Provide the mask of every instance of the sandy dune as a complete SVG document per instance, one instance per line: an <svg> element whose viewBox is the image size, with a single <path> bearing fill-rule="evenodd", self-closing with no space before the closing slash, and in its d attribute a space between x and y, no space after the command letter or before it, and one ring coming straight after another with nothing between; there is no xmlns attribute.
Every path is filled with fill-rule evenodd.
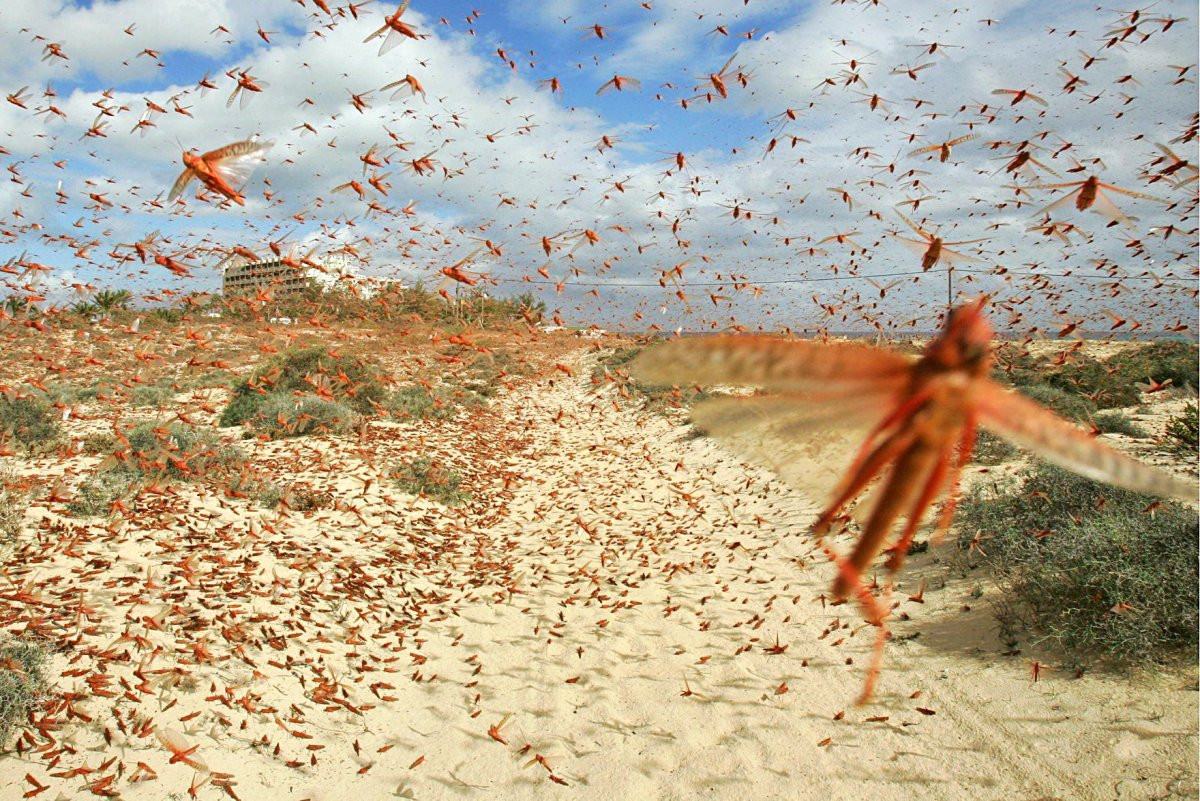
<svg viewBox="0 0 1200 801"><path fill-rule="evenodd" d="M540 798L1089 799L1196 797L1197 690L1195 671L1121 677L1050 670L1032 682L1029 653L1003 657L985 596L973 599L974 579L949 582L931 554L915 559L896 593L904 599L927 579L924 603L905 601L875 701L855 708L873 632L852 607L823 603L833 570L804 534L815 506L770 477L660 416L639 414L592 393L585 356L575 356L575 377L528 381L480 412L439 423L373 424L363 440L295 440L256 446L256 462L305 465L295 478L340 499L336 509L281 516L220 495L165 490L133 518L87 527L34 504L19 551L8 559L9 598L0 607L6 631L19 631L32 619L70 634L74 645L54 657L52 681L70 699L28 736L26 754L0 757L0 798L18 798L30 788L26 774L51 787L44 798L90 797L87 787L120 770L107 789L127 799L184 798L199 773L164 749L150 727L177 729L216 778L195 791L201 799L225 797L223 773L240 799ZM401 494L381 475L388 461L418 453L439 457L463 473L473 501L457 510Z"/></svg>

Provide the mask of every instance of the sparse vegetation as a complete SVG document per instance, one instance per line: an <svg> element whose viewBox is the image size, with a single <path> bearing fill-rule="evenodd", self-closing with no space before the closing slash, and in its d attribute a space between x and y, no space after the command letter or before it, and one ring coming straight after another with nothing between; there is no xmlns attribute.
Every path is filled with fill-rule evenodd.
<svg viewBox="0 0 1200 801"><path fill-rule="evenodd" d="M30 451L46 446L56 440L60 432L57 416L52 406L40 398L30 395L11 397L5 394L0 394L0 430Z"/></svg>
<svg viewBox="0 0 1200 801"><path fill-rule="evenodd" d="M132 390L129 397L130 403L136 406L161 408L169 404L173 399L176 392L170 381L162 381L156 383L139 385Z"/></svg>
<svg viewBox="0 0 1200 801"><path fill-rule="evenodd" d="M428 457L419 457L409 462L403 463L392 469L391 476L402 491L411 494L424 496L448 506L456 505L469 499L469 493L461 489L461 476L455 471L436 463Z"/></svg>
<svg viewBox="0 0 1200 801"><path fill-rule="evenodd" d="M1194 461L1197 456L1197 451L1200 446L1200 408L1194 403L1188 403L1181 414L1173 417L1168 421L1165 431L1165 439L1168 446L1174 452L1190 461Z"/></svg>
<svg viewBox="0 0 1200 801"><path fill-rule="evenodd" d="M1055 467L1040 464L1006 487L978 487L961 503L958 518L958 542L970 561L988 566L997 579L1004 597L997 609L1003 629L1010 631L1028 630L1083 659L1103 657L1118 663L1160 662L1197 645L1199 527L1195 510L1171 501L1152 508L1157 499L1104 485Z"/></svg>
<svg viewBox="0 0 1200 801"><path fill-rule="evenodd" d="M1102 433L1111 434L1120 434L1136 438L1145 438L1149 436L1148 432L1123 412L1117 411L1107 411L1096 414L1093 419L1096 426Z"/></svg>
<svg viewBox="0 0 1200 801"><path fill-rule="evenodd" d="M287 436L297 436L319 429L322 423L350 419L340 411L347 406L359 414L373 414L387 398L386 384L391 381L379 367L364 361L330 353L326 348L311 347L285 352L253 372L251 377L234 386L231 398L218 423L225 428L257 419L261 430L288 431ZM277 424L262 422L269 408L273 414L285 413L284 421ZM311 425L300 416L305 413L316 415L321 421ZM304 412L296 412L296 397L303 397L299 402Z"/></svg>
<svg viewBox="0 0 1200 801"><path fill-rule="evenodd" d="M258 502L264 507L273 509L281 506L291 511L306 512L334 507L334 499L331 493L324 491L318 491L302 485L293 485L285 489L272 482L267 482L262 485L257 493Z"/></svg>
<svg viewBox="0 0 1200 801"><path fill-rule="evenodd" d="M88 477L75 488L72 499L66 503L66 512L73 517L80 518L107 517L112 510L112 504L130 493L136 479L132 474L114 470L103 470Z"/></svg>
<svg viewBox="0 0 1200 801"><path fill-rule="evenodd" d="M48 651L44 645L29 639L15 639L0 645L0 752L6 747L15 727L22 723L38 702L39 698L46 688L45 666L48 660Z"/></svg>
<svg viewBox="0 0 1200 801"><path fill-rule="evenodd" d="M0 471L0 544L13 539L19 534L23 518L28 506L28 499L27 494L12 488L11 484L13 477L11 473L4 471Z"/></svg>
<svg viewBox="0 0 1200 801"><path fill-rule="evenodd" d="M1042 390L1028 391L1033 387L1047 385L1089 402L1093 408L1110 409L1137 405L1141 397L1140 384L1144 384L1151 378L1159 382L1171 381L1172 386L1179 388L1194 388L1199 385L1197 364L1200 351L1195 344L1167 341L1140 344L1136 347L1125 348L1103 361L1080 353L1072 353L1060 363L1044 357L1036 357L1024 352L1014 352L1012 345L998 349L999 375L1032 396Z"/></svg>
<svg viewBox="0 0 1200 801"><path fill-rule="evenodd" d="M136 485L149 480L172 482L211 481L243 481L241 474L246 464L246 455L237 447L221 443L214 435L177 423L161 426L143 423L123 433L123 438L113 437L111 455L114 462L86 479L75 489L73 499L66 504L68 513L76 517L106 516L115 501L127 496Z"/></svg>
<svg viewBox="0 0 1200 801"><path fill-rule="evenodd" d="M311 395L298 397L282 394L272 394L263 402L257 405L253 414L245 422L249 430L275 439L314 435L329 435L345 433L358 424L361 416L348 405L337 401Z"/></svg>
<svg viewBox="0 0 1200 801"><path fill-rule="evenodd" d="M1072 390L1061 388L1045 382L1018 386L1020 392L1067 419L1083 424L1093 415L1097 407L1090 399Z"/></svg>
<svg viewBox="0 0 1200 801"><path fill-rule="evenodd" d="M1012 460L1020 454L1020 449L1016 446L986 430L980 429L978 433L972 459L976 464L985 465L997 465Z"/></svg>

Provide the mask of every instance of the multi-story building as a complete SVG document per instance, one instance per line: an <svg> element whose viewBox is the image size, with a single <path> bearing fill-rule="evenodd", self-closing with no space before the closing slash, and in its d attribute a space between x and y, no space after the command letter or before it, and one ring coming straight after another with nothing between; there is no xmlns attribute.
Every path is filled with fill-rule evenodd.
<svg viewBox="0 0 1200 801"><path fill-rule="evenodd" d="M223 293L226 297L251 294L265 290L270 292L275 299L282 299L300 292L319 276L319 271L286 263L281 257L254 261L240 257L232 257L222 264Z"/></svg>
<svg viewBox="0 0 1200 801"><path fill-rule="evenodd" d="M400 285L395 279L361 277L355 272L353 259L342 253L332 253L312 260L319 266L297 265L298 260L275 257L253 261L243 255L232 254L218 265L223 274L223 293L226 297L251 294L264 290L269 291L276 301L299 293L314 283L325 290L339 286L352 287L360 296L369 297L379 291Z"/></svg>

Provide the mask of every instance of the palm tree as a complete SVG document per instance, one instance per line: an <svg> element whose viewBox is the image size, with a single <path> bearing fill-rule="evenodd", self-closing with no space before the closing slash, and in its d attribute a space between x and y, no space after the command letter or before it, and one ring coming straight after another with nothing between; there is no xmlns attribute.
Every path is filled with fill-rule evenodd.
<svg viewBox="0 0 1200 801"><path fill-rule="evenodd" d="M10 295L3 301L3 305L11 317L20 317L27 316L32 309L32 304L27 296L19 295Z"/></svg>
<svg viewBox="0 0 1200 801"><path fill-rule="evenodd" d="M94 304L101 312L107 316L115 311L127 308L132 298L132 293L128 290L123 289L119 290L102 290L96 293L94 297Z"/></svg>

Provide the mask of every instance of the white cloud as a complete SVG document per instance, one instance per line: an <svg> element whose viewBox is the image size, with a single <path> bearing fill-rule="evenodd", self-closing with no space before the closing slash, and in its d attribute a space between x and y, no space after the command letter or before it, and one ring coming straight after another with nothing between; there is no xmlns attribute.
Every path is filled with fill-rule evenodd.
<svg viewBox="0 0 1200 801"><path fill-rule="evenodd" d="M0 130L30 198L5 186L0 212L20 211L10 230L35 221L46 228L10 236L11 247L70 254L63 242L101 240L90 252L95 264L64 257L62 269L125 272L104 254L159 228L174 248L201 261L205 250L278 241L352 243L374 269L423 276L476 247L469 235L503 243L505 257L489 267L505 279L567 278L654 286L607 287L595 298L583 287L553 296L572 319L620 319L637 310L692 327L741 321L816 323L823 303L844 298L871 319L888 309L921 318L939 310L945 276L902 276L885 299L866 281L824 282L851 272L869 275L917 270L916 258L887 233L906 228L892 209L905 198L930 197L906 213L954 240L990 236L982 268L1039 263L1041 270L1097 272L1088 262L1106 257L1135 277L1153 257L1159 272L1180 244L1147 233L1154 224L1193 227L1153 202L1119 197L1120 206L1144 218L1133 231L1106 230L1097 214L1064 213L1094 238L1072 246L1024 229L1053 193L1038 191L1035 205L1017 210L995 157L1044 132L1038 157L1074 181L1095 170L1116 184L1186 200L1195 190L1146 185L1139 173L1194 109L1194 88L1174 85L1169 64L1194 63L1195 22L1180 23L1140 44L1103 49L1105 60L1083 71L1077 47L1098 53L1109 14L1079 5L1030 5L1016 14L998 0L953 15L931 0L893 8L868 6L654 2L652 11L567 9L568 23L536 16L543 35L609 53L589 74L620 72L671 80L680 88L667 98L689 97L696 77L717 69L729 54L750 80L719 102L694 101L688 111L639 95L640 120L623 104L571 109L535 84L556 65L512 72L488 49L505 38L487 28L490 10L477 23L479 37L439 24L433 12L410 7L404 19L430 38L405 42L382 58L363 38L381 24L383 8L320 25L295 2L182 4L127 0L80 9L61 4L13 3L0 10L4 43L21 56L0 68L10 92L25 83L35 87L28 111L0 102ZM178 143L204 150L252 135L277 140L268 162L249 182L246 209L222 208L187 195L185 216L154 209L180 168ZM1147 308L1136 282L1115 298L1097 282L1055 280L1051 287L965 273L961 276L1017 297L1033 292L1046 318L1065 309L1103 318L1102 306ZM203 70L165 86L151 58L132 58L143 46L158 50L168 66L192 55L216 60L217 91L203 95L194 87ZM957 147L948 163L906 155L916 146L962 135L973 122L981 138ZM827 235L854 230L873 251L865 257L826 243L827 254L799 255ZM236 69L270 85L244 108L226 106ZM684 289L693 312L656 278L687 258L686 282L727 284ZM373 146L391 161L377 169L391 187L386 197L366 185L361 158ZM1166 323L1194 306L1194 298L1159 289L1156 318ZM601 236L596 246L560 245L547 259L541 238L585 229ZM762 281L809 277L821 284L768 284L760 296L732 290L731 272ZM392 99L377 89L410 73L418 78L427 95ZM1050 103L1011 106L992 89L1029 87ZM29 42L34 33L62 43L72 63L39 62L43 42ZM84 138L111 81L107 138ZM580 39L579 25L611 23L618 34L612 44ZM1090 82L1074 94L1062 93L1058 61ZM144 137L132 132L150 101L164 108ZM734 32L760 25L752 41L705 34L720 23ZM146 290L176 279L152 270L129 278ZM658 150L686 152L688 169L670 173ZM44 99L38 87L51 75L71 90ZM792 107L802 116L781 130L768 119ZM414 174L411 161L432 152L435 171ZM94 191L116 205L98 212L83 208ZM68 116L43 122L32 114L52 103ZM368 198L332 189L353 179L363 184ZM915 82L892 70L931 62ZM594 145L605 133L625 140L602 154ZM1071 175L1072 158L1104 160ZM233 45L207 33L218 25L230 28ZM59 177L72 202L53 202ZM256 38L257 23L274 32L270 45ZM868 108L872 93L887 99L886 111ZM1146 243L1144 258L1127 246L1132 237ZM926 53L932 41L961 47ZM959 107L988 103L987 116ZM747 219L720 204L752 210ZM711 145L735 140L735 153ZM171 111L174 97L192 116ZM1141 84L1115 83L1129 73ZM1127 107L1120 92L1139 95ZM414 200L418 214L401 213Z"/></svg>

